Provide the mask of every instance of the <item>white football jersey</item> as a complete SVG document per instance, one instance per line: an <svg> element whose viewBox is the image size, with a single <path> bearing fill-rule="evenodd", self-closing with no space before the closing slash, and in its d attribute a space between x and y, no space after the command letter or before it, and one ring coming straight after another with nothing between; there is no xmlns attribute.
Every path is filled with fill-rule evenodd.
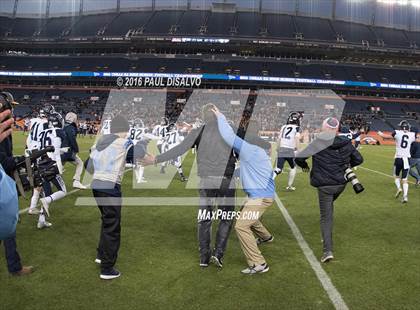
<svg viewBox="0 0 420 310"><path fill-rule="evenodd" d="M173 130L171 131L166 133L164 141L164 146L163 148L165 152L171 149L183 141L183 137L179 134L178 130Z"/></svg>
<svg viewBox="0 0 420 310"><path fill-rule="evenodd" d="M165 140L166 135L167 131L167 126L163 125L156 125L153 130L153 135L154 135L160 138L157 141L157 145L162 145Z"/></svg>
<svg viewBox="0 0 420 310"><path fill-rule="evenodd" d="M26 145L29 150L40 149L40 133L48 128L48 122L46 119L36 118L32 118L30 122L30 132L28 136L26 141Z"/></svg>
<svg viewBox="0 0 420 310"><path fill-rule="evenodd" d="M145 130L146 128L134 126L135 127L131 127L128 134L128 138L132 140L135 145L140 141L144 139Z"/></svg>
<svg viewBox="0 0 420 310"><path fill-rule="evenodd" d="M63 168L61 158L61 152L62 142L65 137L65 133L62 129L52 128L48 128L40 133L40 150L41 150L49 146L54 146L54 152L46 153L52 160L56 161L56 162L61 175L63 171Z"/></svg>
<svg viewBox="0 0 420 310"><path fill-rule="evenodd" d="M111 131L111 120L108 119L103 122L103 125L101 129L101 134L106 135L106 134L110 134L111 133L110 129Z"/></svg>
<svg viewBox="0 0 420 310"><path fill-rule="evenodd" d="M280 132L279 143L279 147L282 148L289 148L294 150L297 146L295 137L299 138L300 136L299 130L299 126L291 124L290 124L282 126Z"/></svg>
<svg viewBox="0 0 420 310"><path fill-rule="evenodd" d="M406 132L403 130L395 130L392 134L395 140L396 144L396 149L395 158L410 158L411 156L410 151L411 145L416 139L415 133L413 132Z"/></svg>

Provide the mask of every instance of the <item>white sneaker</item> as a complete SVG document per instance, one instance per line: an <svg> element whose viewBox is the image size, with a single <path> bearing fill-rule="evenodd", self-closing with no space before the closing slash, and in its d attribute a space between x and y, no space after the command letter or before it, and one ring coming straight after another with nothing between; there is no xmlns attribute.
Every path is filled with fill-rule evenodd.
<svg viewBox="0 0 420 310"><path fill-rule="evenodd" d="M297 189L295 187L291 186L287 186L286 189L288 191L294 191Z"/></svg>
<svg viewBox="0 0 420 310"><path fill-rule="evenodd" d="M40 210L36 208L31 208L28 210L28 214L31 215L38 215L40 212Z"/></svg>
<svg viewBox="0 0 420 310"><path fill-rule="evenodd" d="M402 192L402 190L400 189L398 189L395 195L396 200L400 195Z"/></svg>
<svg viewBox="0 0 420 310"><path fill-rule="evenodd" d="M44 221L46 222L38 222L37 224L37 228L40 229L49 228L53 225L51 223Z"/></svg>
<svg viewBox="0 0 420 310"><path fill-rule="evenodd" d="M73 183L73 188L74 188L83 189L81 190L87 189L87 187L83 185L80 181L76 180L74 180Z"/></svg>
<svg viewBox="0 0 420 310"><path fill-rule="evenodd" d="M403 205L404 204L408 202L408 197L406 196L404 196L402 200Z"/></svg>
<svg viewBox="0 0 420 310"><path fill-rule="evenodd" d="M48 217L50 216L49 211L49 203L48 203L46 198L41 198L40 201L42 205L43 210L45 211Z"/></svg>
<svg viewBox="0 0 420 310"><path fill-rule="evenodd" d="M246 274L250 275L260 273L264 273L268 271L269 271L269 266L265 263L260 265L249 267L241 271L242 274Z"/></svg>

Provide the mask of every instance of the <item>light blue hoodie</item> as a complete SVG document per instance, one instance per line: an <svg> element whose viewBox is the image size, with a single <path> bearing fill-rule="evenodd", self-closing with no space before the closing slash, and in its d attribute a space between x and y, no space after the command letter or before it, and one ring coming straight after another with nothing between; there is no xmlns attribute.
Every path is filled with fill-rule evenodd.
<svg viewBox="0 0 420 310"><path fill-rule="evenodd" d="M274 198L275 188L273 177L273 172L270 158L267 154L265 150L260 147L247 142L237 136L227 122L225 117L222 115L217 117L218 123L218 127L221 135L225 142L233 148L239 154L240 164L240 177L244 190L250 198Z"/></svg>

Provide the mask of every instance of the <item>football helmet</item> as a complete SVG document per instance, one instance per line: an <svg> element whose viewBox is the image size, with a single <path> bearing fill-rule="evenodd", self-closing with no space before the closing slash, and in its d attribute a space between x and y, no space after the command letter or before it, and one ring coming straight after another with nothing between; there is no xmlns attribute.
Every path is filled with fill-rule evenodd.
<svg viewBox="0 0 420 310"><path fill-rule="evenodd" d="M291 124L295 125L300 126L301 114L297 112L291 112L288 117L287 122L287 124Z"/></svg>
<svg viewBox="0 0 420 310"><path fill-rule="evenodd" d="M48 115L48 123L50 127L55 128L62 129L64 126L64 122L63 118L60 113L54 112Z"/></svg>
<svg viewBox="0 0 420 310"><path fill-rule="evenodd" d="M176 129L176 127L175 123L172 123L167 126L167 131L170 132Z"/></svg>
<svg viewBox="0 0 420 310"><path fill-rule="evenodd" d="M50 114L54 113L55 112L55 108L51 104L47 104L42 108L41 108L39 112L39 116L44 118L48 118Z"/></svg>
<svg viewBox="0 0 420 310"><path fill-rule="evenodd" d="M144 128L144 126L145 128L144 123L141 119L137 118L136 120L135 118L134 125L139 128Z"/></svg>
<svg viewBox="0 0 420 310"><path fill-rule="evenodd" d="M161 123L159 123L163 126L167 126L169 125L169 121L168 118L164 117L161 118Z"/></svg>
<svg viewBox="0 0 420 310"><path fill-rule="evenodd" d="M409 131L411 128L411 126L409 122L405 120L403 120L399 123L399 127L403 130L405 130Z"/></svg>

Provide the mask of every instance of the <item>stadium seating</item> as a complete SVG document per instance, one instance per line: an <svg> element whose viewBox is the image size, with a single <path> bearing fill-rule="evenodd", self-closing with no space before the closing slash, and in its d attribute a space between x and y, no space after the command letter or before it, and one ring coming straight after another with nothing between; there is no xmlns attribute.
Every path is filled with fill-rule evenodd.
<svg viewBox="0 0 420 310"><path fill-rule="evenodd" d="M10 18L0 17L0 37L4 36L20 38L32 36L54 38L70 36L126 36L130 29L134 31L131 35L145 35L149 34L162 35L196 35L219 36L267 37L306 40L335 41L339 39L352 44L367 44L375 46L398 47L409 48L420 47L420 32L413 32L367 25L336 20L279 14L263 14L252 12L222 13L217 12L193 10L181 11L159 10L153 11L126 12L54 18L47 19Z"/></svg>
<svg viewBox="0 0 420 310"><path fill-rule="evenodd" d="M231 34L232 27L234 27L234 22L235 14L231 13L211 13L208 20L207 30L207 34L212 35L224 35Z"/></svg>
<svg viewBox="0 0 420 310"><path fill-rule="evenodd" d="M370 42L372 45L377 39L374 34L369 27L365 25L340 21L332 21L333 28L334 28L337 34L342 36L345 41L352 43L361 44L363 40Z"/></svg>
<svg viewBox="0 0 420 310"><path fill-rule="evenodd" d="M386 45L395 46L399 46L404 47L408 46L409 42L408 38L407 37L404 33L404 31L400 30L386 28L380 27L375 27L373 28L372 28L376 35L376 36L379 40L383 40Z"/></svg>
<svg viewBox="0 0 420 310"><path fill-rule="evenodd" d="M105 32L105 35L112 36L125 36L130 29L137 29L145 25L149 20L152 15L152 12L125 12L119 14L108 26Z"/></svg>
<svg viewBox="0 0 420 310"><path fill-rule="evenodd" d="M9 36L12 37L31 37L39 35L39 33L44 26L47 20L43 19L23 18L20 19L17 19L13 21L13 25L12 30Z"/></svg>
<svg viewBox="0 0 420 310"><path fill-rule="evenodd" d="M177 33L178 34L179 34L188 35L186 34L196 35L200 33L200 27L204 25L205 25L208 12L204 11L186 11L179 22L179 27Z"/></svg>
<svg viewBox="0 0 420 310"><path fill-rule="evenodd" d="M293 17L288 15L270 14L266 14L266 25L268 36L283 38L295 38L296 30L294 22Z"/></svg>
<svg viewBox="0 0 420 310"><path fill-rule="evenodd" d="M177 58L144 58L134 59L103 57L33 57L16 56L12 57L3 57L0 66L1 70L16 71L14 70L29 71L93 71L106 72L110 71L117 72L141 72L194 73L208 73L221 74L269 76L342 80L349 80L365 82L398 83L417 84L420 79L420 71L411 70L367 68L358 66L304 63L269 61L264 62L247 60L224 60Z"/></svg>
<svg viewBox="0 0 420 310"><path fill-rule="evenodd" d="M54 18L48 19L47 23L45 25L41 30L40 37L54 38L58 38L62 36L66 31L70 31L72 23L76 21L76 18L68 17L64 17L60 18Z"/></svg>
<svg viewBox="0 0 420 310"><path fill-rule="evenodd" d="M11 19L4 17L0 17L0 37L2 37L6 35L11 29L13 24Z"/></svg>
<svg viewBox="0 0 420 310"><path fill-rule="evenodd" d="M144 33L149 34L167 34L171 32L175 33L177 29L172 27L177 25L180 19L184 13L183 11L157 11L147 25L146 25ZM171 30L171 26L173 29Z"/></svg>
<svg viewBox="0 0 420 310"><path fill-rule="evenodd" d="M416 47L420 47L420 32L405 32L410 42L414 43L418 46Z"/></svg>
<svg viewBox="0 0 420 310"><path fill-rule="evenodd" d="M103 32L101 35L100 32L101 30L105 30L106 26L116 17L116 14L102 14L100 18L96 15L82 16L73 26L71 31L70 36L90 36L103 35Z"/></svg>
<svg viewBox="0 0 420 310"><path fill-rule="evenodd" d="M243 12L241 13L237 13L237 24L236 22L237 30L237 34L240 36L258 37L260 35L262 28L261 30L262 22L262 17L260 14Z"/></svg>
<svg viewBox="0 0 420 310"><path fill-rule="evenodd" d="M336 35L332 27L329 20L325 19L321 19L301 17L295 17L297 32L302 33L304 38L313 40L336 41Z"/></svg>

